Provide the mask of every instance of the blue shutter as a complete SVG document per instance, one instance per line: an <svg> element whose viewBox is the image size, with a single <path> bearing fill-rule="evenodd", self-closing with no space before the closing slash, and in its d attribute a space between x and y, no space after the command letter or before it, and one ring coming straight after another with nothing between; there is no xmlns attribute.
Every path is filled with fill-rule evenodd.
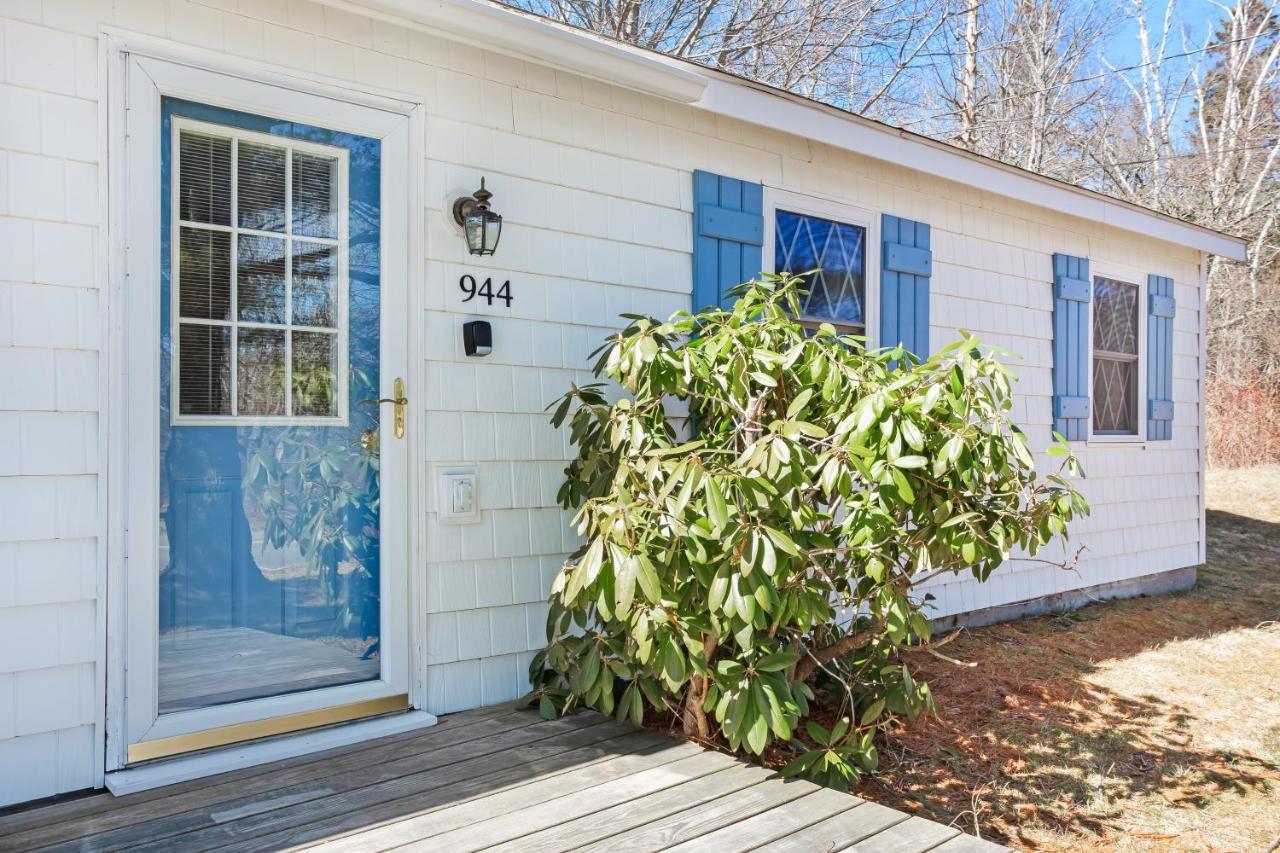
<svg viewBox="0 0 1280 853"><path fill-rule="evenodd" d="M882 242L880 296L880 346L889 347L900 345L923 360L929 356L929 287L932 270L931 229L929 225L885 214L882 218Z"/></svg>
<svg viewBox="0 0 1280 853"><path fill-rule="evenodd" d="M1054 430L1068 440L1086 440L1089 433L1090 403L1088 395L1090 338L1089 305L1092 289L1088 259L1055 253L1053 257L1053 326Z"/></svg>
<svg viewBox="0 0 1280 853"><path fill-rule="evenodd" d="M728 307L725 296L734 287L759 275L762 271L763 219L763 185L721 176L699 170L694 172L694 230L692 308L694 312L712 305Z"/></svg>
<svg viewBox="0 0 1280 853"><path fill-rule="evenodd" d="M1168 440L1172 439L1173 406L1172 383L1173 359L1173 320L1176 309L1172 278L1152 274L1148 276L1147 383L1148 409L1147 440Z"/></svg>

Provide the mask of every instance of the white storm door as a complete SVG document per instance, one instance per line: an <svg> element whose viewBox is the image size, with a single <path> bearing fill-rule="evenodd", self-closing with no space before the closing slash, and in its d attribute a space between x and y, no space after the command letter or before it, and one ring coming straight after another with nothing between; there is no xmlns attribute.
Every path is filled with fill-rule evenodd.
<svg viewBox="0 0 1280 853"><path fill-rule="evenodd" d="M112 763L116 766L408 708L410 644L408 633L408 458L403 405L378 400L404 397L409 374L407 331L409 120L406 115L155 59L126 57L124 392L127 399L123 715Z"/></svg>

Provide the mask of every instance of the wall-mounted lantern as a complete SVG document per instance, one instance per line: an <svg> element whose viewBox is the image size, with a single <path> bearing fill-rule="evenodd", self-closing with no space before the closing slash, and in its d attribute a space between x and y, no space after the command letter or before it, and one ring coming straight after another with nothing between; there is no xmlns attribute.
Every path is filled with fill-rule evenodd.
<svg viewBox="0 0 1280 853"><path fill-rule="evenodd" d="M454 201L452 210L455 221L461 226L471 255L493 255L500 239L502 225L502 216L490 210L489 201L493 194L485 189L484 179L482 177L480 189L476 190L472 196L461 196Z"/></svg>

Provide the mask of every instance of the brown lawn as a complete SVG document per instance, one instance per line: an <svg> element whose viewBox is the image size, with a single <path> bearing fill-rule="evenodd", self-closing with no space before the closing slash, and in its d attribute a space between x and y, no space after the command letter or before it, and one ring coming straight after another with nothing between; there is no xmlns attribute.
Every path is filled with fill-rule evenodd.
<svg viewBox="0 0 1280 853"><path fill-rule="evenodd" d="M938 697L939 714L911 722L887 740L879 776L861 781L858 795L966 829L1021 849L1062 849L1264 851L1280 833L1280 466L1208 474L1208 558L1195 589L1182 594L1098 604L1073 612L973 630L946 647L948 656L977 664L969 669L922 654L916 662Z"/></svg>

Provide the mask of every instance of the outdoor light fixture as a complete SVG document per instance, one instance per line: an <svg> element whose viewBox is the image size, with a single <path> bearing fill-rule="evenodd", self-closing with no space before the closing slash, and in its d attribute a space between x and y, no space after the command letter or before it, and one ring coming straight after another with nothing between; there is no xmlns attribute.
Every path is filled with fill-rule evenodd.
<svg viewBox="0 0 1280 853"><path fill-rule="evenodd" d="M502 217L491 210L488 202L493 194L485 189L483 177L480 188L470 196L463 196L456 199L453 204L453 215L456 222L462 227L470 255L493 255L499 242L502 225Z"/></svg>

